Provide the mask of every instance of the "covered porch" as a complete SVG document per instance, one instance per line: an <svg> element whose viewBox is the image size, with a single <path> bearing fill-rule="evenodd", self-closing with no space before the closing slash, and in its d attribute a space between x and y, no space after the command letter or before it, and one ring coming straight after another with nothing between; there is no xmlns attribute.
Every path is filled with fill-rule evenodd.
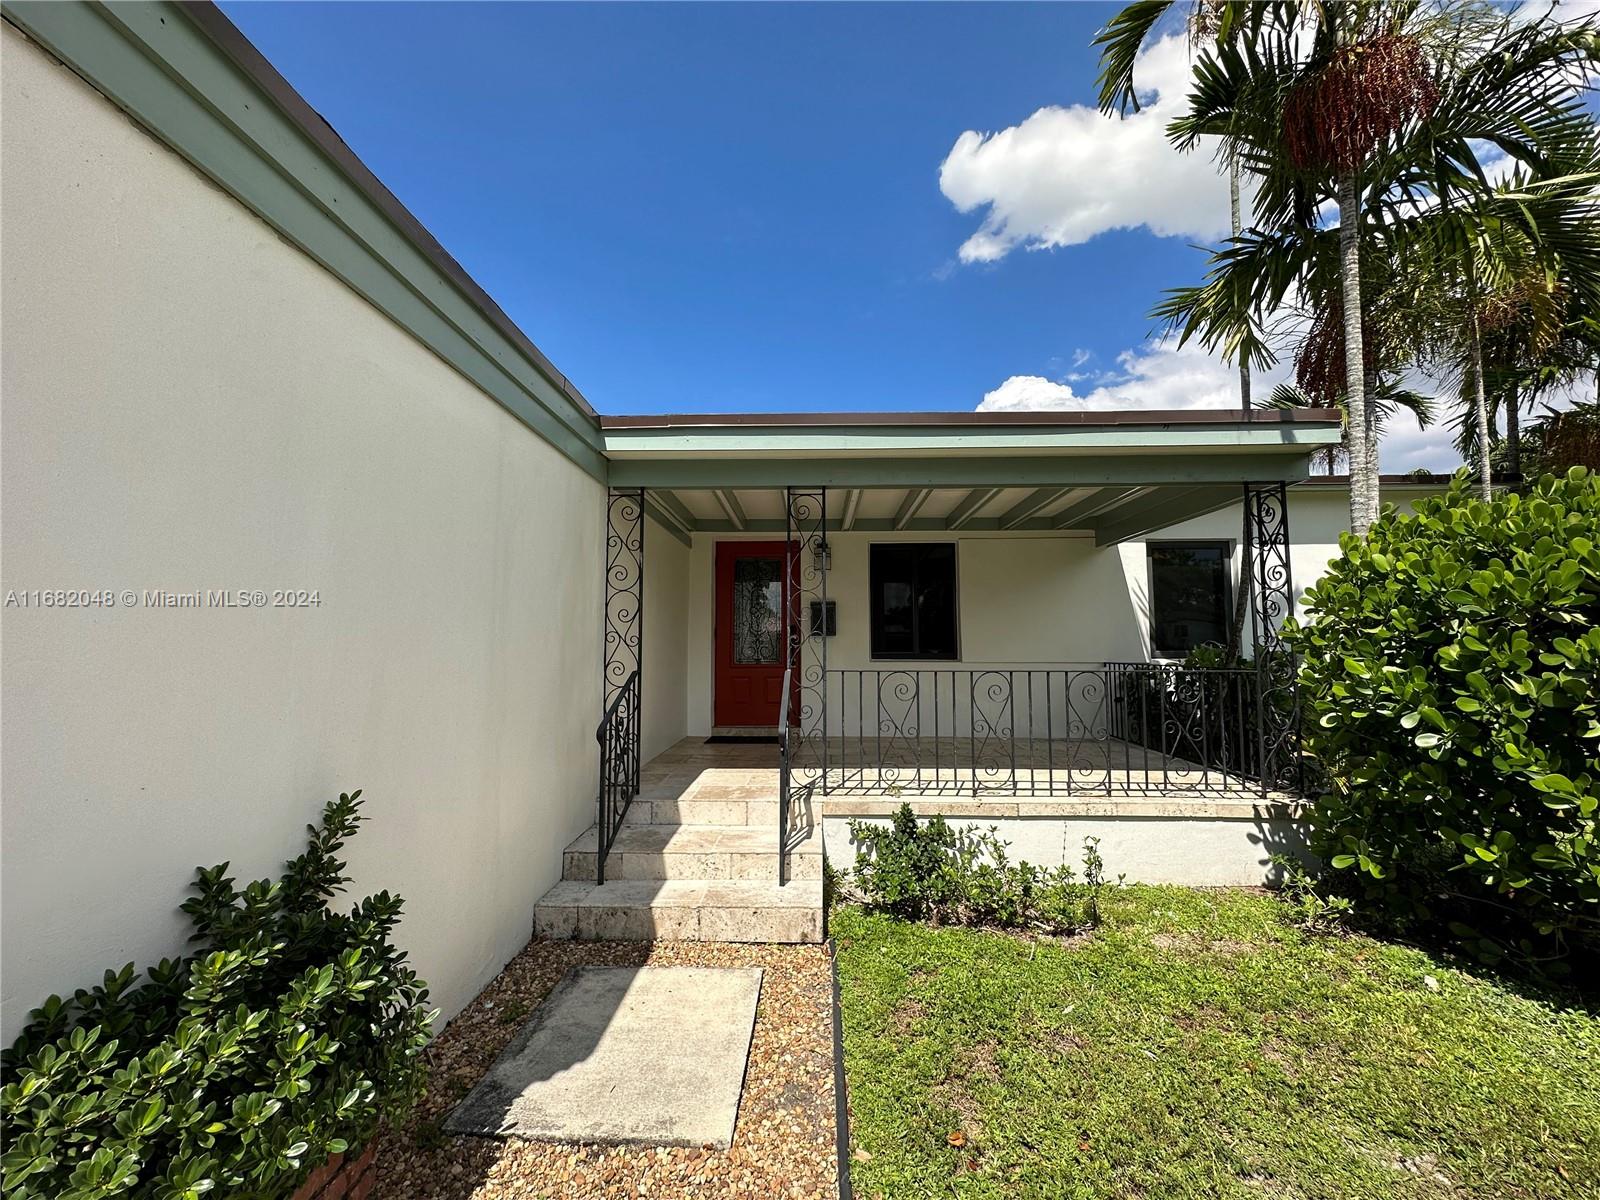
<svg viewBox="0 0 1600 1200"><path fill-rule="evenodd" d="M1058 805L1108 812L1287 810L1302 788L1293 669L1276 636L1294 601L1289 486L1305 477L1310 454L1338 440L1337 420L1315 413L1189 411L1162 413L933 414L914 418L769 416L607 419L606 704L597 828L606 846L627 817L657 821L722 786L758 792L785 840L829 816L871 815L908 801L921 811L1040 815ZM1202 644L1224 646L1199 664L1184 653ZM711 740L721 733L758 737L742 744Z"/></svg>

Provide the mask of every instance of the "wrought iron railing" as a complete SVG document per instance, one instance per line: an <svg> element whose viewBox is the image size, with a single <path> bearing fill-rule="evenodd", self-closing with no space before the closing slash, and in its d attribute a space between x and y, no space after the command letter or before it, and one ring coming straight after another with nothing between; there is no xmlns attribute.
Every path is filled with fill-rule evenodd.
<svg viewBox="0 0 1600 1200"><path fill-rule="evenodd" d="M600 749L600 768L598 793L596 883L605 883L605 863L608 852L622 824L629 806L640 790L640 759L641 705L640 672L636 668L618 689L596 731Z"/></svg>
<svg viewBox="0 0 1600 1200"><path fill-rule="evenodd" d="M828 670L821 728L807 734L825 748L825 767L797 773L785 752L783 788L793 788L799 775L825 793L1068 795L1261 794L1299 790L1298 727L1285 728L1292 715L1264 693L1261 673L1252 668L1198 668L1161 664L1110 663L1096 665L1011 668Z"/></svg>
<svg viewBox="0 0 1600 1200"><path fill-rule="evenodd" d="M779 714L778 735L780 769L777 837L778 857L778 882L780 887L786 883L788 826L791 796L790 705L792 678L792 667L784 670Z"/></svg>

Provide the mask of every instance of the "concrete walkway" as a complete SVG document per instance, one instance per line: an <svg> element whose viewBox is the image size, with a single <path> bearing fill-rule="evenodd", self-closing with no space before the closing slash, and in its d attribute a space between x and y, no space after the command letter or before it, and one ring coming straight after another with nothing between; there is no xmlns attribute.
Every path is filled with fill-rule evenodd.
<svg viewBox="0 0 1600 1200"><path fill-rule="evenodd" d="M484 1077L444 1123L449 1132L558 1141L728 1148L732 1142L762 978L760 968L643 967L576 967L562 979Z"/></svg>

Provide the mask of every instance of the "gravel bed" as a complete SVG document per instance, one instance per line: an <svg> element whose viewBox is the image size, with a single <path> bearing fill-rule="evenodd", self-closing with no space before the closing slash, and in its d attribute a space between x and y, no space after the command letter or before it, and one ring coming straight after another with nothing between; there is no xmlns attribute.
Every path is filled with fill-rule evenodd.
<svg viewBox="0 0 1600 1200"><path fill-rule="evenodd" d="M429 1094L406 1128L389 1132L380 1148L374 1196L408 1200L542 1200L750 1197L837 1200L831 1013L831 970L825 947L814 945L745 945L679 942L619 943L534 940L448 1026L429 1050ZM452 1136L441 1132L441 1121L475 1084L566 971L580 965L625 966L644 965L764 967L764 975L732 1148L726 1151L693 1148L629 1147Z"/></svg>

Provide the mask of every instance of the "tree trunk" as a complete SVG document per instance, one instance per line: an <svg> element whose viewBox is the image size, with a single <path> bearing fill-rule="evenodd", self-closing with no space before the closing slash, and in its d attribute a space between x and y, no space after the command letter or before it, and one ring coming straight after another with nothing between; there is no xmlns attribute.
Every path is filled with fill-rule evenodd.
<svg viewBox="0 0 1600 1200"><path fill-rule="evenodd" d="M1520 397L1518 388L1512 383L1507 390L1505 399L1506 407L1506 439L1512 475L1519 480L1523 474L1520 443Z"/></svg>
<svg viewBox="0 0 1600 1200"><path fill-rule="evenodd" d="M1368 451L1368 419L1365 392L1362 314L1359 273L1359 237L1360 215L1357 181L1352 173L1341 178L1338 187L1340 216L1339 239L1346 388L1347 431L1351 486L1350 519L1352 532L1364 536L1375 517L1375 490L1370 475L1372 465Z"/></svg>
<svg viewBox="0 0 1600 1200"><path fill-rule="evenodd" d="M1486 502L1492 498L1490 421L1485 387L1480 322L1476 309L1475 290L1472 294L1474 307L1469 320L1469 335L1474 411L1477 434L1481 496Z"/></svg>
<svg viewBox="0 0 1600 1200"><path fill-rule="evenodd" d="M1238 162L1230 158L1229 171L1232 236L1236 239L1242 231L1242 211ZM1248 410L1252 407L1251 390L1251 374L1248 362L1242 355L1239 365L1241 409Z"/></svg>
<svg viewBox="0 0 1600 1200"><path fill-rule="evenodd" d="M1381 473L1379 419L1379 408L1374 398L1377 391L1377 370L1363 367L1363 394L1365 402L1366 430L1367 475L1371 491L1369 499L1373 521L1381 510Z"/></svg>

